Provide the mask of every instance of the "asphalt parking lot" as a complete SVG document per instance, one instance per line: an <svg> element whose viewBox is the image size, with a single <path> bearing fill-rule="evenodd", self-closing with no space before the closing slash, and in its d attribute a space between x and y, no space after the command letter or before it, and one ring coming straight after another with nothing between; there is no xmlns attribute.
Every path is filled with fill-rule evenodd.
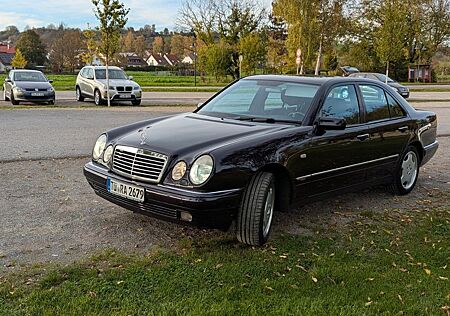
<svg viewBox="0 0 450 316"><path fill-rule="evenodd" d="M206 231L165 222L133 213L107 202L96 196L86 182L82 173L83 165L89 160L92 144L101 131L115 126L148 118L192 110L192 107L118 108L108 109L103 108L61 109L38 109L0 110L0 179L0 226L2 230L0 237L0 269L12 269L16 264L40 262L68 262L93 253L100 249L115 248L127 251L137 251L145 253L156 247L170 247L182 239L224 234L216 231ZM450 137L439 137L441 147L436 157L422 170L417 189L408 197L394 197L380 188L343 196L293 210L289 213L277 214L274 234L313 234L318 224L325 225L339 225L340 221L348 220L337 215L344 211L355 216L370 204L372 210L384 211L386 205L409 209L430 201L447 205L449 201L443 200L440 193L450 190Z"/></svg>

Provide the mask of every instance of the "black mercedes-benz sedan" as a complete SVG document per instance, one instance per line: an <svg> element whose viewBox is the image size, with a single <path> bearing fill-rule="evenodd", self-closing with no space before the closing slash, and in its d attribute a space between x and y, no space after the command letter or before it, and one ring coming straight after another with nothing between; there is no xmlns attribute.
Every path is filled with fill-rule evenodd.
<svg viewBox="0 0 450 316"><path fill-rule="evenodd" d="M3 86L4 100L6 101L10 100L13 105L17 105L22 101L53 104L55 103L55 91L51 84L53 82L47 79L45 75L42 72L34 70L11 70L5 80Z"/></svg>
<svg viewBox="0 0 450 316"><path fill-rule="evenodd" d="M404 195L412 191L419 176L419 168L430 160L438 148L436 137L437 119L435 113L415 110L399 95L379 81L354 78L312 78L264 75L244 78L225 88L193 112L151 119L107 131L99 137L93 149L91 161L84 166L84 174L96 193L107 200L133 211L169 220L205 227L228 229L235 220L237 239L251 245L263 245L269 237L276 210L286 210L294 203L302 203L334 194L360 189L368 186L385 185L397 194Z"/></svg>

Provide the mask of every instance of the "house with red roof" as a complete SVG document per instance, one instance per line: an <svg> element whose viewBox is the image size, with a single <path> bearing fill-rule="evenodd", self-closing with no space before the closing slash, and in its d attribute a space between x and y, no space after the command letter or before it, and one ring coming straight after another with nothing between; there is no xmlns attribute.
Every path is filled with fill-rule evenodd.
<svg viewBox="0 0 450 316"><path fill-rule="evenodd" d="M8 43L4 43L0 42L0 73L3 73L8 71L12 68L11 64L13 59L15 55L16 50L14 46L13 46Z"/></svg>

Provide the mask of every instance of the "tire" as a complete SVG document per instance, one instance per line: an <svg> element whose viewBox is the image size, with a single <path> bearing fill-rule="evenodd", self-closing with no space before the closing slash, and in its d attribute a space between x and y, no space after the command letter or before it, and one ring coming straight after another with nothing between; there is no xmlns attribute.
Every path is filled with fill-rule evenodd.
<svg viewBox="0 0 450 316"><path fill-rule="evenodd" d="M76 100L79 102L83 102L84 100L84 98L81 92L80 86L79 88L77 85L76 90Z"/></svg>
<svg viewBox="0 0 450 316"><path fill-rule="evenodd" d="M237 239L241 242L249 245L260 246L267 242L269 237L272 225L276 199L276 193L275 178L272 173L262 172L255 175L249 184L243 196L237 218L236 229Z"/></svg>
<svg viewBox="0 0 450 316"><path fill-rule="evenodd" d="M137 106L141 105L141 99L136 99L138 100L133 100L132 103L132 105Z"/></svg>
<svg viewBox="0 0 450 316"><path fill-rule="evenodd" d="M393 194L400 195L406 195L410 193L414 188L416 184L419 175L420 161L420 157L418 153L417 148L413 146L408 146L398 163L395 170L394 175L394 180L390 186L390 190Z"/></svg>
<svg viewBox="0 0 450 316"><path fill-rule="evenodd" d="M6 87L3 87L3 93L4 101L9 101L9 99L6 95Z"/></svg>
<svg viewBox="0 0 450 316"><path fill-rule="evenodd" d="M10 100L12 105L19 105L20 103L20 102L15 100L14 97L14 95L11 91Z"/></svg>
<svg viewBox="0 0 450 316"><path fill-rule="evenodd" d="M54 99L50 101L49 100L48 105L54 105L55 103L55 99Z"/></svg>
<svg viewBox="0 0 450 316"><path fill-rule="evenodd" d="M94 102L97 106L104 105L105 102L101 96L101 94L99 90L95 90L94 95Z"/></svg>

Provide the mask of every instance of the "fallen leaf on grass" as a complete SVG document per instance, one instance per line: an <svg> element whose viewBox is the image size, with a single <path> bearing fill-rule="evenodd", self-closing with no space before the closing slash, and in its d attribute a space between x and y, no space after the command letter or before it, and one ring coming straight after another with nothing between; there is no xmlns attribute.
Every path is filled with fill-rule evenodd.
<svg viewBox="0 0 450 316"><path fill-rule="evenodd" d="M315 284L316 282L317 284L318 280L316 277L312 276L312 280Z"/></svg>
<svg viewBox="0 0 450 316"><path fill-rule="evenodd" d="M431 275L431 270L430 270L426 268L425 267L424 271L427 275Z"/></svg>
<svg viewBox="0 0 450 316"><path fill-rule="evenodd" d="M269 291L273 291L275 290L271 287L267 286L264 288Z"/></svg>
<svg viewBox="0 0 450 316"><path fill-rule="evenodd" d="M125 282L126 281L117 281L117 285L119 285Z"/></svg>
<svg viewBox="0 0 450 316"><path fill-rule="evenodd" d="M373 302L374 301L369 301L365 303L365 306L370 306Z"/></svg>
<svg viewBox="0 0 450 316"><path fill-rule="evenodd" d="M404 302L401 296L401 295L398 294L398 298L403 305L404 303Z"/></svg>
<svg viewBox="0 0 450 316"><path fill-rule="evenodd" d="M443 280L447 280L450 278L447 277L439 276L439 279Z"/></svg>
<svg viewBox="0 0 450 316"><path fill-rule="evenodd" d="M219 269L224 266L223 265L223 264L217 264L215 267L215 269Z"/></svg>

